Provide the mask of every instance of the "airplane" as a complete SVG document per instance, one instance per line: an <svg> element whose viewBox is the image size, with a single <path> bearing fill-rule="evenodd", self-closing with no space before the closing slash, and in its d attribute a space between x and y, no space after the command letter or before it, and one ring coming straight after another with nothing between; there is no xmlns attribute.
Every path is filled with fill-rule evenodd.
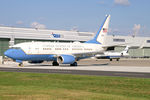
<svg viewBox="0 0 150 100"><path fill-rule="evenodd" d="M94 38L90 40L83 43L77 42L72 43L54 42L26 42L17 44L13 46L9 49L4 52L4 55L10 58L19 63L18 66L24 67L23 66L23 61L27 61L30 63L41 63L45 61L52 61L52 65L54 66L58 66L61 64L70 64L70 66L77 66L77 62L78 60L88 58L89 56L86 55L92 54L90 55L90 57L94 54L101 53L102 53L108 49L109 47L113 47L111 46L106 46L104 45L104 41L108 31L108 28L110 19L110 15L106 15L106 16L103 23L102 24Z"/></svg>
<svg viewBox="0 0 150 100"><path fill-rule="evenodd" d="M129 55L128 50L129 52L129 46L125 46L127 47L123 50L124 51L118 52L107 51L102 54L98 54L94 56L96 57L93 58L102 59L110 59L111 62L113 60L111 59L116 59L116 61L120 61L118 60L122 57L128 57Z"/></svg>

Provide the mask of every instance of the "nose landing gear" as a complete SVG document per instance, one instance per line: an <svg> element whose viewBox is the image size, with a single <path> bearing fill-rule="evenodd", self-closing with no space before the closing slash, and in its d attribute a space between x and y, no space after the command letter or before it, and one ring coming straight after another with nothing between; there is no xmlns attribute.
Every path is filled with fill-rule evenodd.
<svg viewBox="0 0 150 100"><path fill-rule="evenodd" d="M23 63L19 63L18 66L19 67L24 67Z"/></svg>

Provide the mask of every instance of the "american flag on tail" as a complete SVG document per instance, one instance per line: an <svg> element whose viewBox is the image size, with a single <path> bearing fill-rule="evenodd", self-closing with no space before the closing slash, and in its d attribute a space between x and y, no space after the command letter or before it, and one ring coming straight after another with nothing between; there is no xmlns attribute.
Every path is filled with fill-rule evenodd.
<svg viewBox="0 0 150 100"><path fill-rule="evenodd" d="M105 28L103 28L103 33L107 33L107 29Z"/></svg>

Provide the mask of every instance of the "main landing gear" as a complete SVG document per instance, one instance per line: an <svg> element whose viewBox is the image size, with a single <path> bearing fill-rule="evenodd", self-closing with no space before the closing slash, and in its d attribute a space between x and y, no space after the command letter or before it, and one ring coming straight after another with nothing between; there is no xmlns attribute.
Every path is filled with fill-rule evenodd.
<svg viewBox="0 0 150 100"><path fill-rule="evenodd" d="M119 61L119 59L116 59L116 61ZM112 59L109 60L112 61Z"/></svg>
<svg viewBox="0 0 150 100"><path fill-rule="evenodd" d="M72 63L74 64L70 64L70 66L77 66L77 62Z"/></svg>
<svg viewBox="0 0 150 100"><path fill-rule="evenodd" d="M59 66L59 63L55 61L53 63L52 61L52 66ZM77 66L77 62L73 62L75 63L70 64L70 66Z"/></svg>
<svg viewBox="0 0 150 100"><path fill-rule="evenodd" d="M51 64L54 66L59 66L59 63L55 61Z"/></svg>
<svg viewBox="0 0 150 100"><path fill-rule="evenodd" d="M119 61L119 59L116 59L116 61Z"/></svg>

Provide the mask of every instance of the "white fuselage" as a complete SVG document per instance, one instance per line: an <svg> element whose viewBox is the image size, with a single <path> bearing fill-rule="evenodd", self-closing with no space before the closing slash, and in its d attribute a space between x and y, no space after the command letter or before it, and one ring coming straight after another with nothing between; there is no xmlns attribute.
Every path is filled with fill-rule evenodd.
<svg viewBox="0 0 150 100"><path fill-rule="evenodd" d="M104 54L98 54L94 56L98 58L99 57L108 57L109 56L111 58L115 58L128 57L130 55L128 53L124 52L104 52Z"/></svg>
<svg viewBox="0 0 150 100"><path fill-rule="evenodd" d="M71 55L69 54L73 55L80 54L95 53L100 53L104 51L104 47L103 49L102 47L100 44L96 44L80 43L62 43L58 42L60 43L56 42L28 42L24 43L21 43L13 46L15 49L15 47L19 47L28 55L56 55L67 54Z"/></svg>

